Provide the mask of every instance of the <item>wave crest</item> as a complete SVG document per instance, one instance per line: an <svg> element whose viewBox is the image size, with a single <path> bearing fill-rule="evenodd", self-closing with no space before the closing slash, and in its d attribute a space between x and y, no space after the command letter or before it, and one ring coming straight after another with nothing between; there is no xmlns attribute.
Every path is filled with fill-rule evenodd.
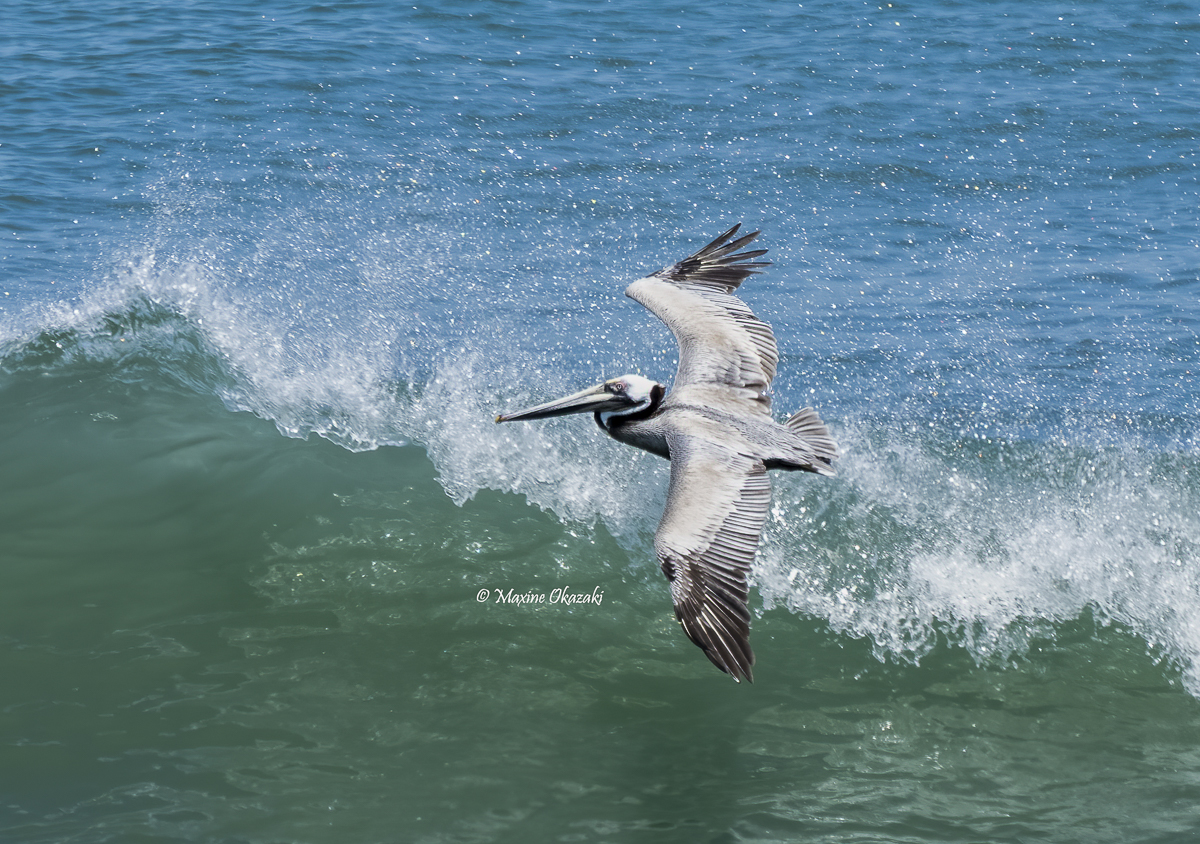
<svg viewBox="0 0 1200 844"><path fill-rule="evenodd" d="M795 499L779 493L756 576L766 604L824 618L840 633L871 639L878 657L918 662L943 639L965 648L980 662L1020 658L1037 637L1053 636L1055 627L1090 614L1101 623L1124 626L1180 666L1191 693L1200 695L1200 459L1190 454L1151 454L1134 445L1097 447L1082 443L1003 442L986 439L956 439L935 434L850 427L840 437L850 446L835 482L803 490Z"/></svg>

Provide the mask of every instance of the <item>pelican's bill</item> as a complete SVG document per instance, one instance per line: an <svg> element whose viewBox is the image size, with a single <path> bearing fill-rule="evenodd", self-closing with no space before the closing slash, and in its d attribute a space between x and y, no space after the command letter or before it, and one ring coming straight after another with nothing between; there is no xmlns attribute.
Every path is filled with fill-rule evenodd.
<svg viewBox="0 0 1200 844"><path fill-rule="evenodd" d="M496 417L496 423L523 420L533 420L587 412L602 412L624 408L626 405L624 401L610 392L607 384L601 384L580 391L571 395L507 414L501 414Z"/></svg>

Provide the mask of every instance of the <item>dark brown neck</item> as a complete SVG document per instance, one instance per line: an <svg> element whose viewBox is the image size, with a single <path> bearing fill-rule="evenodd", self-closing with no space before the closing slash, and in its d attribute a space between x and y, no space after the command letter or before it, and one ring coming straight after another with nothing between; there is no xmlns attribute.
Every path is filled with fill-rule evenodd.
<svg viewBox="0 0 1200 844"><path fill-rule="evenodd" d="M609 414L606 425L602 413L594 413L594 419L600 428L611 434L613 430L622 426L635 423L652 417L658 410L665 395L665 389L661 384L656 384L651 388L650 401L646 407L627 414Z"/></svg>

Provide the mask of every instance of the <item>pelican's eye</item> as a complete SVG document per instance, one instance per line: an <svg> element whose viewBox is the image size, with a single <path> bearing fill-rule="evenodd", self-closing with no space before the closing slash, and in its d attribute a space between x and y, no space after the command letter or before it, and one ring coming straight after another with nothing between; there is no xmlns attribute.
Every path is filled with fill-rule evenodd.
<svg viewBox="0 0 1200 844"><path fill-rule="evenodd" d="M621 394L625 393L627 389L627 385L623 382L617 382L611 385L611 391L615 394Z"/></svg>

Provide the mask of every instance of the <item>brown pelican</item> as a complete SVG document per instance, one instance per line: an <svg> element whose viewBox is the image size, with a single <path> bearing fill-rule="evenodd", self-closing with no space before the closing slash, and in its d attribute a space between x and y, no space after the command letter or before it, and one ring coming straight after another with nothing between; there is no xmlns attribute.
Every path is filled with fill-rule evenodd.
<svg viewBox="0 0 1200 844"><path fill-rule="evenodd" d="M738 252L760 233L756 231L732 241L740 223L686 259L630 284L625 294L645 306L671 329L681 352L672 390L639 375L623 375L567 397L497 417L496 422L536 419L590 411L601 428L613 438L671 460L666 506L654 538L656 554L670 585L676 616L689 637L717 667L739 680L752 680L747 578L769 508L771 492L767 469L803 470L830 476L838 448L815 410L805 407L779 425L770 414L770 388L779 358L774 334L734 293L742 281L770 263L752 260L766 253L765 249Z"/></svg>

